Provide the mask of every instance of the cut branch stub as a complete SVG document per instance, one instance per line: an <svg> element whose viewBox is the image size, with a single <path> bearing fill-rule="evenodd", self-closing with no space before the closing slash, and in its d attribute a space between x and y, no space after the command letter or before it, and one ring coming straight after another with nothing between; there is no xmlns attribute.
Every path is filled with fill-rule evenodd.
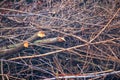
<svg viewBox="0 0 120 80"><path fill-rule="evenodd" d="M27 48L28 48L29 45L28 41L24 41L24 47Z"/></svg>
<svg viewBox="0 0 120 80"><path fill-rule="evenodd" d="M38 37L42 37L41 38L46 36L45 33L46 32L40 31L37 33Z"/></svg>

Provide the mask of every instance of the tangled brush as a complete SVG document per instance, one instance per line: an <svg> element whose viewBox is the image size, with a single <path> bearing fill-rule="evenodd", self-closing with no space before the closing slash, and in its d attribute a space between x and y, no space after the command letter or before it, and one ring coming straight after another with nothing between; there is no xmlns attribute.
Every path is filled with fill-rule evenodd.
<svg viewBox="0 0 120 80"><path fill-rule="evenodd" d="M105 80L109 80L120 79L120 39L120 4L119 0L7 0L2 0L0 3L0 70L0 79L3 80L67 80L65 79L72 80L101 80L101 79Z"/></svg>

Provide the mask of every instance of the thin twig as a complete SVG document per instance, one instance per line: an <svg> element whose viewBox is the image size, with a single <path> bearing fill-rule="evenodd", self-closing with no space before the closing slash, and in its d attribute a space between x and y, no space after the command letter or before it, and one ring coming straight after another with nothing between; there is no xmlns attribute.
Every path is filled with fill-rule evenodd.
<svg viewBox="0 0 120 80"><path fill-rule="evenodd" d="M111 39L103 41L93 43L87 44L89 43L86 44L74 46L69 48L58 50L51 52L50 52L43 54L36 55L30 56L25 56L17 57L9 59L10 60L24 59L28 58L32 58L39 57L46 56L57 53L64 51L73 49L82 47L87 45L94 44L106 43L111 41L114 40L120 39L120 38L113 38L115 39Z"/></svg>
<svg viewBox="0 0 120 80"><path fill-rule="evenodd" d="M109 21L104 27L104 29L103 27L101 31L100 29L100 32L93 38L88 42L90 43L98 37L109 25L115 17L119 11L120 9L120 7Z"/></svg>
<svg viewBox="0 0 120 80"><path fill-rule="evenodd" d="M67 76L68 75L64 76L58 76L51 78L43 79L46 80L50 80L63 79L70 79L73 78L71 79L77 78L81 79L82 78L86 78L84 79L88 78L92 78L99 77L106 76L114 74L116 74L120 73L120 71L117 71L110 70L106 71L102 71L98 73L87 73L79 75L75 75Z"/></svg>

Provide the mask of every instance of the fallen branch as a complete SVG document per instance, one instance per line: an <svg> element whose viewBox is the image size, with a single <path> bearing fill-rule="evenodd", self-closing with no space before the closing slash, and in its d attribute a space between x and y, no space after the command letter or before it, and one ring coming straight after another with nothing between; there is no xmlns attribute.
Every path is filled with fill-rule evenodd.
<svg viewBox="0 0 120 80"><path fill-rule="evenodd" d="M61 42L65 41L64 37L54 37L56 38L51 38L40 40L38 40L34 42L35 44L38 43L50 43Z"/></svg>
<svg viewBox="0 0 120 80"><path fill-rule="evenodd" d="M24 42L20 43L16 44L17 45L13 48L8 49L0 50L0 57L2 57L8 54L12 54L16 53L22 49L24 48ZM39 38L38 34L38 32L36 33L32 36L26 40L24 41L33 42L38 36Z"/></svg>
<svg viewBox="0 0 120 80"><path fill-rule="evenodd" d="M28 47L30 44L28 43L33 42L34 44L38 44L38 43L55 43L55 42L62 42L65 41L64 37L47 38L49 39L37 40L37 41L34 41L37 37L44 37L45 35L44 33L41 32L38 32L33 35L33 36L22 42L23 42L15 45L11 45L12 47L9 49L0 50L0 57L1 57L7 54L13 54L13 53L16 53L25 47ZM34 41L34 42L33 41Z"/></svg>

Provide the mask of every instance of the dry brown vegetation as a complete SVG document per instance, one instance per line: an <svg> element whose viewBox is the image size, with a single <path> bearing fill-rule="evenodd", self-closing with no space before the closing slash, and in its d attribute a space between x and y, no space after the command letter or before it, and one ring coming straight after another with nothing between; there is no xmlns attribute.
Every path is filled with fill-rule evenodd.
<svg viewBox="0 0 120 80"><path fill-rule="evenodd" d="M49 80L111 80L120 78L120 4L119 0L2 0L0 3L0 73L0 80L44 80L42 79ZM44 33L41 38L37 35L40 31ZM26 47L23 46L26 41Z"/></svg>

